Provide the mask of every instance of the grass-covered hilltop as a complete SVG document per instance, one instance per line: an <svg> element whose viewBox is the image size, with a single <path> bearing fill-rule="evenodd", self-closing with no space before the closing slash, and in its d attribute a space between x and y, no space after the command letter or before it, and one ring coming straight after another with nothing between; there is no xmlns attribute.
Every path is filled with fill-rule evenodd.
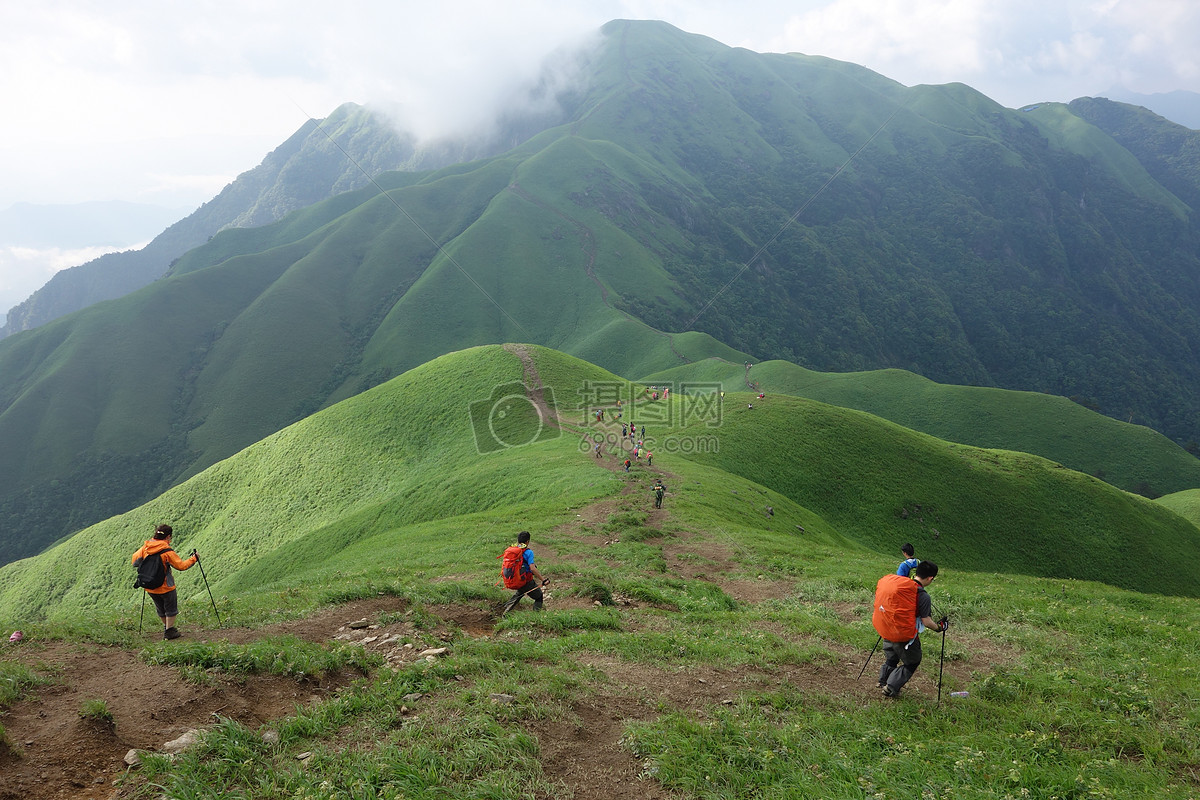
<svg viewBox="0 0 1200 800"><path fill-rule="evenodd" d="M530 345L495 345L452 352L285 428L127 513L99 523L38 555L0 568L0 625L23 628L27 639L0 655L1 767L12 785L38 799L45 741L30 732L32 698L66 691L71 668L39 660L65 640L75 659L137 657L135 671L176 693L157 720L145 720L145 703L119 693L85 697L77 711L105 748L143 750L140 770L112 775L118 796L290 798L611 797L615 789L655 798L832 797L1193 797L1200 789L1194 663L1200 650L1200 539L1184 492L1154 502L1040 457L947 442L869 414L762 387L762 399L742 383L701 377L633 383L564 353ZM904 540L942 567L930 590L937 612L953 621L947 634L924 633L924 664L897 701L878 694L870 612L875 580L895 569ZM129 558L157 523L173 523L177 551L199 550L204 570L179 573L183 640L164 643L153 619L142 635ZM530 530L539 567L550 580L545 611L500 614L499 556L520 530ZM302 700L276 719L239 710L234 694L279 691L280 682L296 682ZM197 706L198 743L173 760L153 752L166 720L184 719ZM644 425L652 460L632 458L619 433L628 422ZM649 487L656 477L669 487L663 509L655 509Z"/></svg>

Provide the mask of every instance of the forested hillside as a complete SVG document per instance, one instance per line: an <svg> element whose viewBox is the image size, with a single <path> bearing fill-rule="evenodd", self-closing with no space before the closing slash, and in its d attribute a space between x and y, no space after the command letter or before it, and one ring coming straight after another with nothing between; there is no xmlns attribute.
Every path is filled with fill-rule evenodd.
<svg viewBox="0 0 1200 800"><path fill-rule="evenodd" d="M0 341L0 561L26 555L82 526L135 506L275 431L451 350L517 340L549 345L631 379L713 357L734 363L778 357L816 371L903 368L939 382L1049 392L1187 443L1200 429L1200 250L1186 158L1151 159L1060 104L1012 111L961 85L907 87L855 65L810 56L753 54L653 22L614 22L586 58L585 81L559 96L561 114L543 118L543 129L500 155L428 171L384 173L364 187L300 209L267 226L227 229L181 256L162 279L120 298ZM261 191L246 220L279 208ZM325 176L338 158L326 149L312 168ZM1196 132L1163 128L1186 145ZM1132 470L1125 485L1151 480Z"/></svg>

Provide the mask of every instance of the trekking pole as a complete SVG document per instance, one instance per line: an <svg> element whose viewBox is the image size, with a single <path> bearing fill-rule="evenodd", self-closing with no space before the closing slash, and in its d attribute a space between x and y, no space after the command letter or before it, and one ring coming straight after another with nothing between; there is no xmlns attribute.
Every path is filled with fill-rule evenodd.
<svg viewBox="0 0 1200 800"><path fill-rule="evenodd" d="M144 616L144 611L146 595L147 593L143 591L141 607L141 610L139 618L139 635L142 633Z"/></svg>
<svg viewBox="0 0 1200 800"><path fill-rule="evenodd" d="M877 639L877 640L870 653L867 660L864 664L858 677L860 680L865 672L865 670L871 659L882 638L881 634Z"/></svg>
<svg viewBox="0 0 1200 800"><path fill-rule="evenodd" d="M516 603L527 594L548 584L549 579L543 579L541 583L537 584L533 587L522 592L504 602L501 616L506 615L508 611L515 607Z"/></svg>
<svg viewBox="0 0 1200 800"><path fill-rule="evenodd" d="M944 663L945 641L945 627L943 627L942 634L941 653L939 661L939 667L938 690L937 703L940 707L940 702L942 691L942 680Z"/></svg>
<svg viewBox="0 0 1200 800"><path fill-rule="evenodd" d="M196 565L200 567L201 573L213 607L215 616L217 617L219 627L223 627L223 624L219 615L211 590L208 583L207 578L197 552L193 549L192 554L196 559Z"/></svg>

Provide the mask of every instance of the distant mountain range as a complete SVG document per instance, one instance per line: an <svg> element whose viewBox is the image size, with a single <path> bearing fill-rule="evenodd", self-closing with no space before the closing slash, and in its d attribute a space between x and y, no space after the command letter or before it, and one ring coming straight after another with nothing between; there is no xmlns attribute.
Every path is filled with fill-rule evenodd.
<svg viewBox="0 0 1200 800"><path fill-rule="evenodd" d="M1200 93L1182 90L1163 93L1145 94L1123 91L1115 91L1107 93L1103 96L1111 100L1143 107L1171 121L1192 129L1200 129Z"/></svg>
<svg viewBox="0 0 1200 800"><path fill-rule="evenodd" d="M535 118L514 116L492 144L442 148L437 167L362 109L344 106L334 118L302 129L259 168L156 239L129 271L141 289L0 340L0 559L19 558L88 523L124 511L292 422L455 349L509 340L545 344L631 378L711 359L737 364L775 358L827 373L900 367L939 382L1059 394L1118 419L1146 424L1181 443L1200 438L1200 247L1197 133L1133 107L1098 99L1009 111L964 85L906 87L861 67L818 57L756 54L651 22L614 22L584 61L586 81L559 95L558 109ZM1188 488L1188 478L1152 479L1155 492ZM1152 480L1132 469L1121 471L1127 489ZM462 406L486 398L447 397ZM1086 469L1112 473L1094 458Z"/></svg>

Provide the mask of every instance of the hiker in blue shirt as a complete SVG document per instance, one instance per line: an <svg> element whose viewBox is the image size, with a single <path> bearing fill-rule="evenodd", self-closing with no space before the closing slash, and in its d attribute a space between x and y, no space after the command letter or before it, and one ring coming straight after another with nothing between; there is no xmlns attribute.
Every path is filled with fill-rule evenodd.
<svg viewBox="0 0 1200 800"><path fill-rule="evenodd" d="M901 576L908 577L910 572L921 562L914 557L914 546L910 543L906 543L902 545L901 550L904 559L900 564L897 570L896 574Z"/></svg>
<svg viewBox="0 0 1200 800"><path fill-rule="evenodd" d="M504 606L504 614L517 606L523 596L529 596L533 601L533 607L535 611L541 611L543 607L543 592L541 587L548 582L541 574L535 565L534 553L530 546L531 534L527 531L523 531L518 534L517 544L509 549L520 548L520 558L519 577L525 580L517 587L509 586L515 590L515 594Z"/></svg>

